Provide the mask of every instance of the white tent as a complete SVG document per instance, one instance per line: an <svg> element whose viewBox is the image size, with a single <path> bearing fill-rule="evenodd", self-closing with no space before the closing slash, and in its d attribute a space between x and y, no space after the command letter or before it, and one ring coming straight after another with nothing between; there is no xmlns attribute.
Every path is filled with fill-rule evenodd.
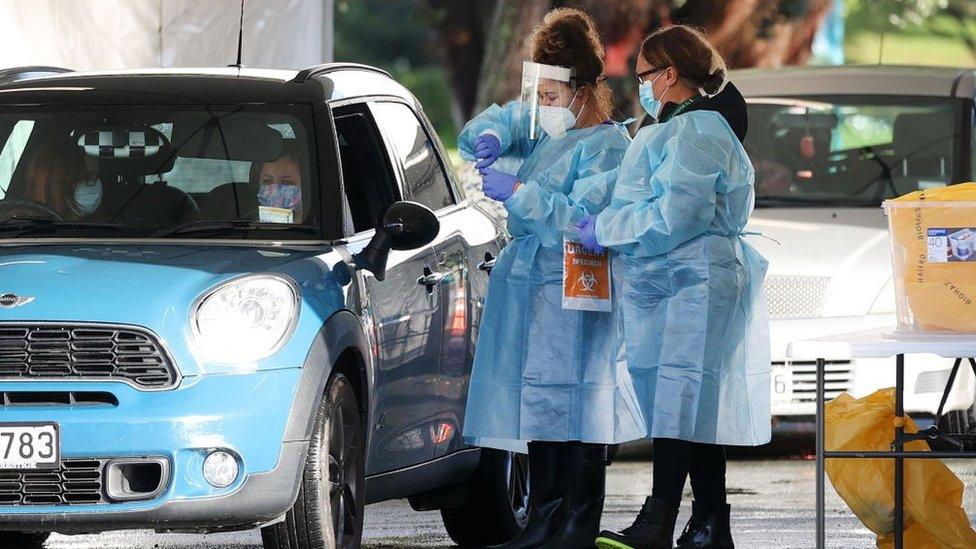
<svg viewBox="0 0 976 549"><path fill-rule="evenodd" d="M0 67L50 65L82 70L158 67L220 67L236 63L241 4L239 0L0 0ZM256 68L298 68L332 60L332 0L246 0L244 18L243 65Z"/></svg>

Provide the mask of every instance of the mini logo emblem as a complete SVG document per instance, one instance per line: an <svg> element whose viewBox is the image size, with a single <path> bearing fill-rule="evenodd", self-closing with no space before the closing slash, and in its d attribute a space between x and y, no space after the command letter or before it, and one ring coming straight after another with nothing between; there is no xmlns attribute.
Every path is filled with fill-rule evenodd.
<svg viewBox="0 0 976 549"><path fill-rule="evenodd" d="M13 294L2 294L0 297L0 308L7 309L13 308L25 305L35 300L35 298L31 296L20 296Z"/></svg>

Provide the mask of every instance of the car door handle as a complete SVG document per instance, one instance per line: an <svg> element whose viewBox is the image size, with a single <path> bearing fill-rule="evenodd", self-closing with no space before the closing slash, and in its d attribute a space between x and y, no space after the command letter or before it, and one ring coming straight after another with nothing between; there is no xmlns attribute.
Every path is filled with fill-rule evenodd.
<svg viewBox="0 0 976 549"><path fill-rule="evenodd" d="M496 259L490 252L486 252L484 256L484 261L480 262L476 267L480 270L485 271L490 274L496 263Z"/></svg>
<svg viewBox="0 0 976 549"><path fill-rule="evenodd" d="M435 286L436 286L442 283L444 279L444 274L442 273L432 271L429 266L424 266L424 275L417 279L418 284L426 287L428 294L432 294Z"/></svg>

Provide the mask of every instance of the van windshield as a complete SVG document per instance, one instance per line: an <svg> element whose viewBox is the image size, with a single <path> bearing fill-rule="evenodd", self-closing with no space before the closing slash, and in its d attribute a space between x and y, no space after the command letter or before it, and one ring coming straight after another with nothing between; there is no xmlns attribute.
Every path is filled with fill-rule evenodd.
<svg viewBox="0 0 976 549"><path fill-rule="evenodd" d="M922 189L945 186L970 179L963 171L963 159L969 156L968 132L963 132L963 105L961 100L918 97L876 96L808 96L793 98L749 98L749 131L744 145L756 169L757 207L850 206L879 206L882 200Z"/></svg>
<svg viewBox="0 0 976 549"><path fill-rule="evenodd" d="M223 105L219 106L32 108L0 109L0 238L194 238L304 240L320 238L321 228L316 166L313 153L310 108L290 105Z"/></svg>

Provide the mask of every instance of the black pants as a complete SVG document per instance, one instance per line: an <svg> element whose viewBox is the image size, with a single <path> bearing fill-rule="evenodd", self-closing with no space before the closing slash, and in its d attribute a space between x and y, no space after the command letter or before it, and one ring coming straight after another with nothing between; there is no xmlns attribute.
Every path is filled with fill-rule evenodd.
<svg viewBox="0 0 976 549"><path fill-rule="evenodd" d="M726 459L725 448L720 445L696 443L675 439L653 438L654 462L652 495L675 504L680 503L686 479L690 475L693 494L696 501L707 506L712 506L726 503Z"/></svg>

